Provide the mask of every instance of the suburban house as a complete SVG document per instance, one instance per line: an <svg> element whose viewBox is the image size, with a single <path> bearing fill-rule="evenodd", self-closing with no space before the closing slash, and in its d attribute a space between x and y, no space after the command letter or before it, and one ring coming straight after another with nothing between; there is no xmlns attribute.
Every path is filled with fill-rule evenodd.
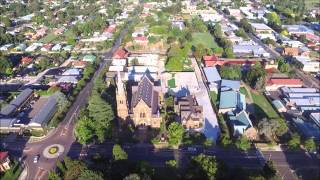
<svg viewBox="0 0 320 180"><path fill-rule="evenodd" d="M298 48L286 47L287 48L283 48L282 55L291 56L298 56L299 54L299 49Z"/></svg>
<svg viewBox="0 0 320 180"><path fill-rule="evenodd" d="M57 83L59 84L64 83L77 84L78 82L78 78L75 76L62 76L58 79Z"/></svg>
<svg viewBox="0 0 320 180"><path fill-rule="evenodd" d="M76 68L84 69L87 63L86 61L73 61L72 64L73 67Z"/></svg>
<svg viewBox="0 0 320 180"><path fill-rule="evenodd" d="M62 45L60 44L55 44L52 48L51 50L54 51L60 51L62 47Z"/></svg>
<svg viewBox="0 0 320 180"><path fill-rule="evenodd" d="M83 58L83 61L90 62L92 63L93 62L96 60L96 56L95 56L91 54L87 54L89 55L85 55Z"/></svg>
<svg viewBox="0 0 320 180"><path fill-rule="evenodd" d="M255 32L260 34L261 33L271 34L273 31L274 30L265 24L261 23L251 23L251 25Z"/></svg>
<svg viewBox="0 0 320 180"><path fill-rule="evenodd" d="M72 68L68 69L61 74L63 76L80 76L81 74L80 70L75 68Z"/></svg>
<svg viewBox="0 0 320 180"><path fill-rule="evenodd" d="M219 109L219 113L226 113L232 111L238 111L245 110L246 108L246 106L245 95L244 95L239 92L232 90L228 91L224 91L220 92L220 100Z"/></svg>
<svg viewBox="0 0 320 180"><path fill-rule="evenodd" d="M299 79L278 79L270 78L267 82L265 89L268 91L275 91L279 88L284 87L301 87L303 86L303 82Z"/></svg>
<svg viewBox="0 0 320 180"><path fill-rule="evenodd" d="M284 40L286 41L282 41L282 45L288 46L294 48L296 48L304 46L304 44L299 41L289 40Z"/></svg>
<svg viewBox="0 0 320 180"><path fill-rule="evenodd" d="M264 50L264 48L259 45L251 45L235 44L237 45L233 45L233 51L236 56L240 56L240 57L244 56L249 57L269 57L270 55L269 53Z"/></svg>
<svg viewBox="0 0 320 180"><path fill-rule="evenodd" d="M142 66L158 66L159 56L158 54L131 54L128 58L128 62L129 66L141 65Z"/></svg>
<svg viewBox="0 0 320 180"><path fill-rule="evenodd" d="M203 111L203 107L199 105L198 104L195 98L191 95L188 95L183 97L177 98L175 100L175 107L176 111L180 116L180 120L182 124L185 129L196 129L201 128L204 124Z"/></svg>
<svg viewBox="0 0 320 180"><path fill-rule="evenodd" d="M183 30L185 27L184 21L182 20L174 20L171 22L172 26L172 27L177 28L180 30Z"/></svg>
<svg viewBox="0 0 320 180"><path fill-rule="evenodd" d="M249 139L252 140L256 139L257 135L258 134L256 129L254 128L250 119L246 111L243 110L238 113L228 112L228 122L231 127L231 128L233 135L234 136L238 136L243 135Z"/></svg>
<svg viewBox="0 0 320 180"><path fill-rule="evenodd" d="M23 65L27 65L33 62L33 58L29 57L24 57L20 60L22 64Z"/></svg>
<svg viewBox="0 0 320 180"><path fill-rule="evenodd" d="M52 49L53 45L54 44L49 43L44 45L43 45L41 49L39 50L46 52L50 51Z"/></svg>
<svg viewBox="0 0 320 180"><path fill-rule="evenodd" d="M312 72L316 73L320 71L320 61L314 61L309 58L310 57L300 56L294 56L295 60L299 62L303 65L302 70L305 72Z"/></svg>
<svg viewBox="0 0 320 180"><path fill-rule="evenodd" d="M128 123L127 120L131 120L135 127L144 127L148 126L154 128L160 128L160 126L162 119L160 115L160 104L162 97L161 87L155 84L148 76L148 74L145 74L137 85L133 85L131 88L131 92L129 97L125 89L124 85L121 79L120 72L118 72L117 79L117 90L116 94L117 104L117 110L119 119L121 124L124 123Z"/></svg>
<svg viewBox="0 0 320 180"><path fill-rule="evenodd" d="M283 25L283 28L286 28L288 31L289 35L293 35L298 36L312 34L310 35L314 35L314 31L310 29L303 25Z"/></svg>
<svg viewBox="0 0 320 180"><path fill-rule="evenodd" d="M210 91L216 91L214 92L218 93L219 85L220 87L221 78L219 73L218 72L217 68L215 66L213 67L204 67L203 70L209 87Z"/></svg>
<svg viewBox="0 0 320 180"><path fill-rule="evenodd" d="M1 151L0 154L0 172L4 172L10 169L10 162L9 155L7 151L5 152Z"/></svg>

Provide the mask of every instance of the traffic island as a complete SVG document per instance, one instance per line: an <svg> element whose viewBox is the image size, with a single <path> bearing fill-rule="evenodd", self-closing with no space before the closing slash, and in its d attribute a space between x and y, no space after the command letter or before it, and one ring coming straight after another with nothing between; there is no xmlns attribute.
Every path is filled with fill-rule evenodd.
<svg viewBox="0 0 320 180"><path fill-rule="evenodd" d="M58 158L64 151L64 147L62 145L58 144L55 144L51 145L45 148L43 152L43 156L46 158L50 158L50 159L54 158Z"/></svg>

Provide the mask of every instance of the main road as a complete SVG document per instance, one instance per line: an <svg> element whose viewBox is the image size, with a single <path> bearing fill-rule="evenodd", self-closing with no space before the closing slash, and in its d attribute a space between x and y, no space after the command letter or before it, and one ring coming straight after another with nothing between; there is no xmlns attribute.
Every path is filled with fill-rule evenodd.
<svg viewBox="0 0 320 180"><path fill-rule="evenodd" d="M57 144L61 145L64 149L64 151L60 153L58 158L63 159L64 156L66 156L70 149L71 145L75 142L74 131L75 122L74 121L80 110L80 109L85 107L88 101L88 98L91 92L95 78L99 76L102 71L110 61L113 53L121 44L122 39L127 32L127 27L121 31L119 37L115 41L113 47L102 55L103 59L99 65L98 70L94 73L93 77L86 85L78 95L75 101L71 107L63 120L55 130L51 133L44 139L38 142L30 143L25 143L22 158L27 169L27 175L25 179L30 180L41 179L45 179L48 172L55 167L57 160L56 158L47 158L43 155L44 149L51 145ZM33 163L35 155L41 155L37 163Z"/></svg>

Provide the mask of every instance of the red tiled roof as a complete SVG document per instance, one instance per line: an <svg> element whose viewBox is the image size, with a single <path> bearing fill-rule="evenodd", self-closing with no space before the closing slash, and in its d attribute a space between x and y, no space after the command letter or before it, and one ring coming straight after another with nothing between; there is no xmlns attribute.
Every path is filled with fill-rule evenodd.
<svg viewBox="0 0 320 180"><path fill-rule="evenodd" d="M121 59L129 57L128 56L128 55L127 51L122 48L120 48L116 50L113 55L112 58Z"/></svg>
<svg viewBox="0 0 320 180"><path fill-rule="evenodd" d="M85 61L75 61L72 63L74 67L83 67L88 63Z"/></svg>
<svg viewBox="0 0 320 180"><path fill-rule="evenodd" d="M109 27L105 28L104 32L113 33L115 31L116 27L116 25L110 25Z"/></svg>
<svg viewBox="0 0 320 180"><path fill-rule="evenodd" d="M299 79L270 79L268 83L270 85L274 85L272 84L277 85L301 85L303 84L301 80Z"/></svg>
<svg viewBox="0 0 320 180"><path fill-rule="evenodd" d="M134 40L137 41L147 41L147 38L144 36L137 36L139 37L134 37Z"/></svg>
<svg viewBox="0 0 320 180"><path fill-rule="evenodd" d="M206 61L218 61L218 57L214 55L210 55L212 56L203 56L203 60Z"/></svg>
<svg viewBox="0 0 320 180"><path fill-rule="evenodd" d="M31 63L33 60L32 58L28 57L23 57L21 60L22 63L25 64Z"/></svg>
<svg viewBox="0 0 320 180"><path fill-rule="evenodd" d="M0 161L1 161L8 157L8 152L0 152Z"/></svg>

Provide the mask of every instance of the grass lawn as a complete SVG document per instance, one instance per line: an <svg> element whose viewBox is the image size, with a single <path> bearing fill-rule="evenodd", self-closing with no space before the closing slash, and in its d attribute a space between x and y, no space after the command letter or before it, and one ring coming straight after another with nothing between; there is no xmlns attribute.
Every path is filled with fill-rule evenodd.
<svg viewBox="0 0 320 180"><path fill-rule="evenodd" d="M274 110L272 106L266 98L265 96L259 93L258 93L252 92L254 93L251 93L253 100L256 105L255 109L256 115L259 119L266 117L267 118L279 118L279 116L275 110Z"/></svg>
<svg viewBox="0 0 320 180"><path fill-rule="evenodd" d="M240 92L246 96L247 98L249 96L247 91L246 88L242 87L240 87Z"/></svg>
<svg viewBox="0 0 320 180"><path fill-rule="evenodd" d="M150 33L159 34L164 34L168 33L168 26L162 25L156 25L158 26L153 26L149 28Z"/></svg>
<svg viewBox="0 0 320 180"><path fill-rule="evenodd" d="M50 33L44 37L40 39L40 42L44 43L48 43L54 41L57 37L55 34L51 33Z"/></svg>
<svg viewBox="0 0 320 180"><path fill-rule="evenodd" d="M203 47L210 48L216 48L218 46L215 41L211 34L209 33L193 33L192 36L193 37L192 44L193 45L203 44L205 46Z"/></svg>
<svg viewBox="0 0 320 180"><path fill-rule="evenodd" d="M11 169L5 172L3 176L0 176L0 179L3 180L13 180L18 179L18 178L22 171L22 169L19 165L17 161L13 161L12 166L11 164Z"/></svg>
<svg viewBox="0 0 320 180"><path fill-rule="evenodd" d="M218 100L218 96L216 92L212 91L210 91L209 94L210 99L212 104L216 106Z"/></svg>

